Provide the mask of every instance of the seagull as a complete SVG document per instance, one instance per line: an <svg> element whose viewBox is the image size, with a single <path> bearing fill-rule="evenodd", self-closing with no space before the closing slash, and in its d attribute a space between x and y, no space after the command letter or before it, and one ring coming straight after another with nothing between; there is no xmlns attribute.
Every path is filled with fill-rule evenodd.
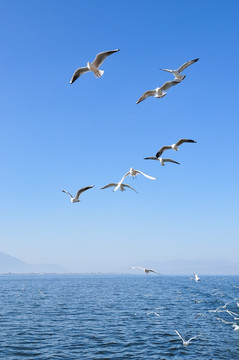
<svg viewBox="0 0 239 360"><path fill-rule="evenodd" d="M153 160L157 160L161 162L159 163L163 166L165 166L164 162L165 163L166 162L171 162L176 164L180 164L180 163L171 159L161 158L162 157L157 158L156 156L154 157L147 157L143 159L148 160L148 159Z"/></svg>
<svg viewBox="0 0 239 360"><path fill-rule="evenodd" d="M121 185L124 179L129 175L133 177L137 175L137 174L141 174L146 177L152 180L156 180L156 178L148 175L139 170L136 170L132 168L130 168L130 169L122 178L113 191L119 190L118 189Z"/></svg>
<svg viewBox="0 0 239 360"><path fill-rule="evenodd" d="M185 75L180 75L180 73L186 69L188 67L199 60L199 58L192 60L185 63L176 70L164 69L159 69L165 71L172 73L175 77L174 81L175 80L178 80L176 81L180 82L187 76Z"/></svg>
<svg viewBox="0 0 239 360"><path fill-rule="evenodd" d="M103 63L106 58L114 53L119 51L119 49L116 49L114 50L102 52L97 54L95 59L92 63L88 62L87 61L87 66L85 67L78 68L73 75L70 81L70 85L71 84L76 80L83 74L88 72L91 71L95 74L95 77L100 77L102 76L104 72L103 70L99 70L100 65Z"/></svg>
<svg viewBox="0 0 239 360"><path fill-rule="evenodd" d="M126 190L125 187L128 188L129 188L136 192L137 193L138 193L135 189L130 186L131 185L121 183L119 189L121 190L119 191L124 191ZM105 189L111 187L115 187L119 184L115 183L111 183L107 185L101 188L101 189Z"/></svg>
<svg viewBox="0 0 239 360"><path fill-rule="evenodd" d="M152 269L149 269L141 267L130 267L130 269L134 269L132 270L137 269L143 270L146 274L147 275L151 272L158 274L159 274L159 273Z"/></svg>
<svg viewBox="0 0 239 360"><path fill-rule="evenodd" d="M183 342L184 347L185 346L188 346L191 340L197 337L198 336L195 336L186 341L176 329L175 331L179 337L180 337Z"/></svg>
<svg viewBox="0 0 239 360"><path fill-rule="evenodd" d="M151 96L153 96L157 98L163 98L167 93L167 92L163 90L167 90L171 87L181 82L177 80L172 80L174 81L168 81L164 83L161 87L157 87L156 89L147 91L137 100L136 104L140 103L141 102L147 98Z"/></svg>
<svg viewBox="0 0 239 360"><path fill-rule="evenodd" d="M194 273L192 274L196 277L195 278L194 280L197 282L201 280L200 279L196 273Z"/></svg>
<svg viewBox="0 0 239 360"><path fill-rule="evenodd" d="M84 188L82 188L79 190L78 191L75 197L72 196L68 191L64 190L61 191L67 194L71 197L71 202L73 203L80 202L79 198L82 192L83 192L94 187L94 185L89 186Z"/></svg>
<svg viewBox="0 0 239 360"><path fill-rule="evenodd" d="M228 310L227 308L226 312L233 317L234 320L239 320L239 317L235 317L235 316L239 316L239 314L233 312Z"/></svg>
<svg viewBox="0 0 239 360"><path fill-rule="evenodd" d="M156 157L159 158L165 150L167 150L172 149L176 151L180 150L178 148L181 144L186 143L197 143L197 141L189 139L180 139L180 140L175 143L176 144L168 145L161 147L161 149L157 152Z"/></svg>
<svg viewBox="0 0 239 360"><path fill-rule="evenodd" d="M198 313L195 317L195 319L199 317L200 316L206 317L204 316L206 315L202 313Z"/></svg>
<svg viewBox="0 0 239 360"><path fill-rule="evenodd" d="M210 312L219 312L217 311L222 312L227 310L223 310L219 311L219 309L224 309L228 306L227 305L231 303L233 301L231 301L226 303L222 306L219 306L217 309L213 310L207 310Z"/></svg>
<svg viewBox="0 0 239 360"><path fill-rule="evenodd" d="M159 317L161 316L156 312L152 311L154 312L148 312L147 315L154 314Z"/></svg>

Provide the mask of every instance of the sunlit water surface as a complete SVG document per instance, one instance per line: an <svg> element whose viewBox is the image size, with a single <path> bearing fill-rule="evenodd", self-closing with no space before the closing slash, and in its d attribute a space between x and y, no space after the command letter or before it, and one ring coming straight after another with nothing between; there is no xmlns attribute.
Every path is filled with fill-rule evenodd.
<svg viewBox="0 0 239 360"><path fill-rule="evenodd" d="M208 359L212 360L225 359L239 359L239 320L232 317L226 310L239 314L239 287L239 276L201 276L201 281L197 283L184 276L163 276L151 274L149 276L143 275L9 275L0 275L0 359L9 360L31 359L36 360L113 359L153 360L158 359ZM186 339L198 335L186 348L182 342L175 332L176 328ZM228 302L227 308L221 308L216 312L209 312ZM206 316L194 317L201 312ZM154 311L160 315L147 314Z"/></svg>

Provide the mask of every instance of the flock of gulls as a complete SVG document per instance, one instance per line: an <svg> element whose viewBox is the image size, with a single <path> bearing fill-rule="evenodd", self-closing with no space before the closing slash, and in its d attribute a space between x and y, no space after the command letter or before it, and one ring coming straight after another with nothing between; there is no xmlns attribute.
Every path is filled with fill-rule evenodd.
<svg viewBox="0 0 239 360"><path fill-rule="evenodd" d="M180 75L185 69L199 60L199 58L192 60L185 63L176 70L164 69L160 70L174 74L174 80L165 82L161 87L157 87L156 89L147 91L140 97L136 103L137 104L141 102L147 98L151 96L158 98L162 98L167 94L166 90L178 84L184 80L187 75ZM97 54L93 62L87 62L87 66L81 67L76 70L73 75L70 81L70 84L74 83L80 76L88 72L93 72L96 78L101 77L104 73L104 71L99 69L99 68L107 57L119 51L119 49L114 49L116 50L105 51ZM166 166L164 164L168 162L180 165L180 163L172 159L168 158L162 158L161 155L167 150L173 149L174 151L178 151L179 146L185 143L196 143L196 141L191 139L180 139L174 144L161 147L155 156L143 158L146 160L155 160L159 161L162 166ZM137 192L134 188L127 184L123 183L124 179L128 176L135 177L140 174L147 178L151 180L156 180L156 177L150 176L139 170L136 170L132 167L121 179L118 183L112 182L100 188L105 189L112 187L114 192L118 190L125 191L127 188ZM66 189L61 191L69 195L72 203L80 202L79 198L82 193L94 187L94 185L92 185L79 189L75 197L73 197Z"/></svg>
<svg viewBox="0 0 239 360"><path fill-rule="evenodd" d="M199 58L186 62L177 69L176 70L166 69L160 69L160 70L171 73L175 79L167 81L161 86L155 89L144 92L142 96L137 100L136 104L140 103L149 97L153 96L156 98L162 98L167 94L167 90L183 81L187 77L181 73L187 68L198 61ZM93 62L92 63L88 62L86 66L78 68L74 73L69 83L72 84L81 76L92 71L96 78L102 77L104 71L99 69L99 68L107 57L119 51L119 49L105 51L97 54ZM183 138L171 145L165 145L160 148L154 156L145 157L144 160L154 160L159 161L162 166L165 166L165 163L173 163L179 165L180 163L170 158L163 158L162 156L166 151L171 150L178 151L180 145L187 143L196 143L196 140ZM124 182L127 176L135 178L138 175L142 175L151 180L156 180L156 178L145 173L140 170L135 170L132 166L130 170L123 175L119 182L112 182L100 188L102 189L113 188L114 192L118 190L123 191L130 189L138 193L134 188ZM79 198L82 193L94 187L94 185L88 186L78 190L75 196L71 195L67 190L61 190L69 196L72 203L80 202ZM191 341L197 337L196 335L187 340L185 340L178 330L174 330L181 340L184 346L188 346ZM131 270L140 270L144 271L146 275L153 273L159 274L156 270L140 267L130 267ZM228 314L235 319L239 319L239 315L227 309L225 310ZM190 278L196 282L200 281L199 276L195 273L193 273L194 277ZM202 316L206 316L202 313L198 313L195 318ZM227 304L219 308L214 311L216 312L221 308L226 308ZM158 316L160 316L157 312L149 312ZM201 301L195 301L196 303Z"/></svg>

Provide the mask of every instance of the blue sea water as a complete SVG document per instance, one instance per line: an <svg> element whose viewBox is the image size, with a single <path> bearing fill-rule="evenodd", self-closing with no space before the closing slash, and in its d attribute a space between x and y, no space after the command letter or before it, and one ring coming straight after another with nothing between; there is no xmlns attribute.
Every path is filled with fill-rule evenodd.
<svg viewBox="0 0 239 360"><path fill-rule="evenodd" d="M152 274L148 276L140 275L0 275L0 360L11 360L32 359L36 360L113 359L156 360L177 359L208 359L212 360L225 359L239 359L239 330L234 330L239 322L224 310L228 309L239 314L238 300L239 296L239 288L233 286L239 286L239 276L201 276L201 281L197 283L184 276L162 276ZM198 335L186 348L182 342L175 332L176 328L186 339ZM227 307L215 312L209 312L228 302ZM201 312L206 316L194 317Z"/></svg>

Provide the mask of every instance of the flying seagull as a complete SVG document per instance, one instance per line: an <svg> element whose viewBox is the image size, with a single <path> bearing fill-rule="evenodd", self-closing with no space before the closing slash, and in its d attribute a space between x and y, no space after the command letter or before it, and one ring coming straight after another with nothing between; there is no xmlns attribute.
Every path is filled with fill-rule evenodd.
<svg viewBox="0 0 239 360"><path fill-rule="evenodd" d="M239 316L238 318L239 315L239 314L238 314L234 312L228 310L228 309L225 311L235 319L233 320L239 320Z"/></svg>
<svg viewBox="0 0 239 360"><path fill-rule="evenodd" d="M190 342L190 341L197 337L198 336L195 336L186 341L176 329L175 331L179 337L180 337L183 342L184 347L185 346L188 346Z"/></svg>
<svg viewBox="0 0 239 360"><path fill-rule="evenodd" d="M136 190L129 185L128 184L124 184L122 183L119 188L120 191L124 191L126 190L125 187L128 188L132 189L134 191L137 193L138 193ZM111 187L115 187L119 184L115 183L111 183L107 185L101 188L101 189L105 189Z"/></svg>
<svg viewBox="0 0 239 360"><path fill-rule="evenodd" d="M152 311L153 312L148 312L147 315L154 314L159 317L161 316L156 312Z"/></svg>
<svg viewBox="0 0 239 360"><path fill-rule="evenodd" d="M195 276L194 280L197 282L201 280L200 279L196 273L193 273L194 277Z"/></svg>
<svg viewBox="0 0 239 360"><path fill-rule="evenodd" d="M200 316L206 317L204 316L206 315L202 313L198 313L197 315L196 313L195 319L199 317Z"/></svg>
<svg viewBox="0 0 239 360"><path fill-rule="evenodd" d="M167 90L173 86L181 82L177 80L172 80L174 81L168 81L164 83L161 87L157 87L156 89L147 91L140 97L136 103L137 104L141 102L147 98L151 96L153 96L157 98L161 98L165 96L167 94L166 90Z"/></svg>
<svg viewBox="0 0 239 360"><path fill-rule="evenodd" d="M70 81L70 85L71 84L76 80L83 74L88 72L91 71L95 74L95 77L100 77L102 76L104 72L103 70L99 70L100 65L103 63L106 58L114 53L119 51L119 49L116 49L114 50L102 52L97 54L95 59L92 63L88 62L87 61L87 66L85 67L78 68L73 75Z"/></svg>
<svg viewBox="0 0 239 360"><path fill-rule="evenodd" d="M148 175L139 170L136 170L132 168L130 168L130 169L122 178L115 188L114 191L118 190L118 189L122 183L126 176L127 177L129 175L134 177L135 176L138 174L141 174L146 177L152 180L154 180L157 178Z"/></svg>
<svg viewBox="0 0 239 360"><path fill-rule="evenodd" d="M65 193L68 194L71 198L71 202L73 203L80 202L79 198L82 192L83 193L85 191L94 187L94 185L89 186L84 188L79 189L75 197L72 196L68 191L64 190L61 191Z"/></svg>
<svg viewBox="0 0 239 360"><path fill-rule="evenodd" d="M190 139L180 139L179 141L174 144L170 145L168 145L161 147L161 149L157 152L156 157L159 158L165 150L166 150L172 149L176 151L180 150L178 148L181 144L186 143L194 143L198 142Z"/></svg>
<svg viewBox="0 0 239 360"><path fill-rule="evenodd" d="M193 273L194 277L195 278L190 277L190 279L196 281L196 282L200 281L200 279L197 274Z"/></svg>
<svg viewBox="0 0 239 360"><path fill-rule="evenodd" d="M135 270L133 269L138 269L143 270L146 274L147 275L151 272L158 274L159 274L159 273L152 269L149 269L141 267L130 267L130 269Z"/></svg>
<svg viewBox="0 0 239 360"><path fill-rule="evenodd" d="M226 309L227 305L231 303L233 301L231 301L226 303L222 306L219 306L217 309L213 310L207 310L210 312L222 312L227 310L218 310L221 309Z"/></svg>
<svg viewBox="0 0 239 360"><path fill-rule="evenodd" d="M169 162L177 164L181 164L180 163L171 159L161 158L162 157L157 158L156 156L154 157L147 157L143 159L148 160L148 159L153 160L157 160L161 162L159 163L163 166L165 166L164 162L165 164L165 162Z"/></svg>
<svg viewBox="0 0 239 360"><path fill-rule="evenodd" d="M192 60L185 63L177 69L175 70L166 69L162 69L160 70L166 71L172 73L175 77L174 81L175 80L178 80L176 81L180 82L187 76L185 75L180 75L181 72L185 70L185 69L199 60L199 58Z"/></svg>

